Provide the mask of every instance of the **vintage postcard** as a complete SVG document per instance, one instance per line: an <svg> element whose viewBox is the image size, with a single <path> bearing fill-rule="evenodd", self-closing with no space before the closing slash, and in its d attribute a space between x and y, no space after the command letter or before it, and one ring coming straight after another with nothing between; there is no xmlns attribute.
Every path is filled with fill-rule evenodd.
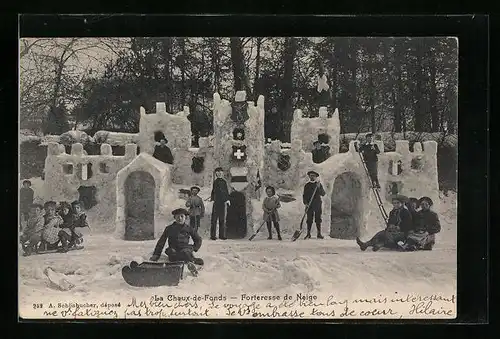
<svg viewBox="0 0 500 339"><path fill-rule="evenodd" d="M42 38L30 37L19 40L20 107L19 116L19 317L23 319L323 319L455 319L457 310L457 156L458 40L453 37L272 37Z"/></svg>

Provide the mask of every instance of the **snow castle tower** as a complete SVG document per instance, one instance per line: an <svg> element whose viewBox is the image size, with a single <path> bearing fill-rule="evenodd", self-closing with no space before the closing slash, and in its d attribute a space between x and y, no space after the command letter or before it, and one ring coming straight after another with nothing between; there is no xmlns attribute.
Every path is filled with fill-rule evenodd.
<svg viewBox="0 0 500 339"><path fill-rule="evenodd" d="M244 238L250 236L253 230L252 207L251 200L256 198L258 193L256 188L263 162L264 136L264 96L259 96L256 106L253 101L246 101L246 91L237 91L233 102L221 99L218 93L214 93L214 168L222 167L230 189L230 205L227 210L226 222L228 238Z"/></svg>

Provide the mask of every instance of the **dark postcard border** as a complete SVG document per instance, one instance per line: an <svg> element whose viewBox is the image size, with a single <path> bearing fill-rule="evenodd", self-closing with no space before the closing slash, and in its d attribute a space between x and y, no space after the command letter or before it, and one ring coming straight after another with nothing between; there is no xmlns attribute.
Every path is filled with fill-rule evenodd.
<svg viewBox="0 0 500 339"><path fill-rule="evenodd" d="M459 39L459 185L458 264L458 319L452 323L487 322L487 258L489 249L487 245L487 224L489 226L487 189L488 185L487 161L488 149L487 129L488 95L488 18L484 16L379 16L361 17L247 16L111 16L100 18L86 15L87 23L82 16L21 16L21 36L188 36L455 36ZM11 78L2 85L6 112L17 110L17 95L16 91L17 73L10 72ZM9 149L17 164L17 149L17 119L9 124L10 137L2 144ZM9 71L17 67L17 39L11 35L8 51L12 51ZM16 207L17 173L13 173L13 186L9 191L12 212ZM218 336L229 333L219 327L205 326L205 334ZM289 334L302 332L296 325L290 325L285 333ZM243 320L219 320L218 323L249 323ZM170 321L161 321L168 324L169 332L179 326ZM17 276L17 262L12 268L11 276ZM321 321L307 320L296 323L325 323ZM263 333L270 336L273 332L269 326ZM128 331L134 329L130 324L123 327ZM316 330L307 330L308 334L317 334ZM362 323L380 323L380 321L366 321ZM397 321L386 321L383 323L401 323ZM431 323L427 320L412 323ZM13 289L17 289L17 283L15 279ZM13 302L17 310L17 297ZM10 169L3 168L4 174ZM39 327L31 325L32 330Z"/></svg>

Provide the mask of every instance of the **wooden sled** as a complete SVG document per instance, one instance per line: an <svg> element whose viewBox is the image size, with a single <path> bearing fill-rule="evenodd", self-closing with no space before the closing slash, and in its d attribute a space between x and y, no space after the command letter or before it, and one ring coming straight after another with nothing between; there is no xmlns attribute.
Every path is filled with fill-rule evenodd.
<svg viewBox="0 0 500 339"><path fill-rule="evenodd" d="M36 251L29 254L25 253L22 255L27 256L36 255L54 253L59 253L61 248L59 246L58 248L48 249L43 249L45 250L40 249ZM83 245L78 245L68 248L68 252L77 250L81 250L85 248L84 247ZM60 252L63 253L65 252Z"/></svg>
<svg viewBox="0 0 500 339"><path fill-rule="evenodd" d="M130 265L122 267L122 274L123 278L128 285L136 287L147 287L170 286L177 286L182 278L184 267L184 262L144 262L139 264L133 260Z"/></svg>

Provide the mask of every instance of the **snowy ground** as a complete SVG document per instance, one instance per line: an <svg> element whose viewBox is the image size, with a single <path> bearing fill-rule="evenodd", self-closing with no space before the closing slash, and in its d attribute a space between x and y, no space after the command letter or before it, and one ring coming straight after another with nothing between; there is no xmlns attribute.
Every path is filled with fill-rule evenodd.
<svg viewBox="0 0 500 339"><path fill-rule="evenodd" d="M127 285L121 277L121 268L132 260L140 261L149 258L156 241L128 242L114 239L111 235L85 233L85 250L59 254L37 255L19 258L19 294L21 314L33 309L32 303L67 300L98 300L112 302L118 300L127 301L133 296L137 298L148 298L152 295L205 293L231 295L238 295L242 293L281 294L312 293L320 296L334 293L342 299L391 293L442 293L448 295L456 295L456 196L442 198L440 215L442 223L442 230L433 251L406 253L386 251L373 252L369 250L361 252L354 241L326 238L322 240L315 239L290 242L291 232L286 233L283 241L267 240L264 231L254 241L242 240L211 241L205 238L202 249L196 254L204 259L206 264L197 279L185 272L185 278L178 287L134 288ZM64 292L48 280L47 267L69 281Z"/></svg>

